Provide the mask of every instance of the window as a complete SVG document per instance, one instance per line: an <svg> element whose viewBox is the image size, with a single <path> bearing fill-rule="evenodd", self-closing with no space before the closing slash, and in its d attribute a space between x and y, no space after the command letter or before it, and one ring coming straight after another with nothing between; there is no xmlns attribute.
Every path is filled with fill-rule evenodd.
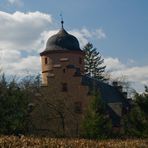
<svg viewBox="0 0 148 148"><path fill-rule="evenodd" d="M63 92L67 92L68 91L67 84L68 83L62 83L62 90Z"/></svg>
<svg viewBox="0 0 148 148"><path fill-rule="evenodd" d="M74 112L79 114L82 113L82 103L80 102L75 102L74 105Z"/></svg>
<svg viewBox="0 0 148 148"><path fill-rule="evenodd" d="M63 70L63 73L67 72L66 71L65 67Z"/></svg>
<svg viewBox="0 0 148 148"><path fill-rule="evenodd" d="M45 59L45 64L49 63L48 62L47 56Z"/></svg>
<svg viewBox="0 0 148 148"><path fill-rule="evenodd" d="M83 58L79 57L79 64L82 64L82 59Z"/></svg>

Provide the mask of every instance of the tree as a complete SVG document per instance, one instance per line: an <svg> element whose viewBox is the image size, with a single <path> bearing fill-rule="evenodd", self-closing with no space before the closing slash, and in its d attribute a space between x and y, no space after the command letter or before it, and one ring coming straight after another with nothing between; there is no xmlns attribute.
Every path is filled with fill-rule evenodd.
<svg viewBox="0 0 148 148"><path fill-rule="evenodd" d="M67 93L63 93L61 90L61 88L57 88L57 83L60 83L54 81L54 85L45 86L41 87L39 91L37 96L36 96L32 99L32 103L33 103L35 107L33 109L30 115L30 125L31 125L30 129L32 133L37 129L41 131L43 130L43 129L47 131L49 136L56 137L63 137L68 136L66 137L78 136L77 127L77 115L74 111L73 104L73 100L72 100L70 95L67 96Z"/></svg>
<svg viewBox="0 0 148 148"><path fill-rule="evenodd" d="M148 115L148 86L145 86L145 92L141 94L136 93L135 98L135 100L138 105L143 112Z"/></svg>
<svg viewBox="0 0 148 148"><path fill-rule="evenodd" d="M124 125L125 135L135 137L148 137L148 92L147 88L148 88L146 85L145 88L145 92L141 94L136 93L135 95L135 99L133 101L133 105L129 114L126 115L124 119Z"/></svg>
<svg viewBox="0 0 148 148"><path fill-rule="evenodd" d="M16 77L11 77L8 82L8 80L4 74L0 75L0 120L0 133L3 134L23 134L27 132L28 120L27 121L28 111L28 105L31 99L34 95L38 86L38 76L36 77L29 77L19 81L20 82L16 81Z"/></svg>
<svg viewBox="0 0 148 148"><path fill-rule="evenodd" d="M95 139L108 138L111 133L112 126L111 121L107 113L106 112L106 107L104 103L103 103L101 98L98 93L97 95L96 93L92 99L87 111L84 118L82 125L82 135L84 138Z"/></svg>
<svg viewBox="0 0 148 148"><path fill-rule="evenodd" d="M133 108L132 106L131 112L126 115L125 114L123 126L124 128L124 134L125 136L134 137L148 137L148 122L145 115L144 114L140 108L136 103Z"/></svg>
<svg viewBox="0 0 148 148"><path fill-rule="evenodd" d="M136 90L132 88L131 83L128 79L127 76L122 75L118 77L113 80L113 82L116 82L118 86L121 86L122 87L122 91L124 92L127 92L127 97L133 98L135 96L136 92Z"/></svg>
<svg viewBox="0 0 148 148"><path fill-rule="evenodd" d="M27 101L26 96L24 91L20 89L18 84L16 83L15 79L12 79L9 83L6 79L5 75L3 74L0 79L0 120L1 118L0 125L0 133L5 134L16 134L20 133L25 132L26 123L25 120L27 113Z"/></svg>
<svg viewBox="0 0 148 148"><path fill-rule="evenodd" d="M104 60L104 58L103 60L99 52L97 52L97 49L92 47L94 46L90 43L87 43L84 47L85 56L84 61L85 65L84 69L85 67L85 74L98 79L101 80L106 80L106 79L103 74L104 74L106 66L100 66L103 64Z"/></svg>

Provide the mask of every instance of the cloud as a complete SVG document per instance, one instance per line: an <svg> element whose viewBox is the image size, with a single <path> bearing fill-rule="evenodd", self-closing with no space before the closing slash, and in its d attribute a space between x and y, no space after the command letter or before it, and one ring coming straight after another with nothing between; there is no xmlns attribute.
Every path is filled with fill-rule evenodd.
<svg viewBox="0 0 148 148"><path fill-rule="evenodd" d="M145 85L148 85L148 65L139 67L138 66L129 68L128 67L125 69L118 72L122 73L130 79L128 80L130 80L134 82L139 82Z"/></svg>
<svg viewBox="0 0 148 148"><path fill-rule="evenodd" d="M27 56L27 57L23 57L23 55L21 55L21 52L13 50L11 52L9 51L8 52L7 51L3 51L3 53L2 53L2 51L0 51L0 54L2 53L3 54L3 57L2 58L0 58L0 68L2 70L2 72L5 72L7 75L17 75L17 76L24 76L27 75L29 73L29 74L37 74L40 73L41 70L41 62L40 62L40 59L39 56ZM7 52L7 54L4 53ZM8 54L8 52L10 53Z"/></svg>
<svg viewBox="0 0 148 148"><path fill-rule="evenodd" d="M1 49L6 50L24 50L29 52L33 50L37 50L38 47L39 49L40 44L38 41L42 32L49 29L49 27L52 23L52 19L51 15L46 14L39 12L30 12L26 13L20 12L16 12L12 14L0 11L0 33L1 31L0 38L0 51Z"/></svg>
<svg viewBox="0 0 148 148"><path fill-rule="evenodd" d="M92 31L92 35L96 36L96 38L101 39L105 39L106 37L106 33L101 29L96 29L93 33Z"/></svg>
<svg viewBox="0 0 148 148"><path fill-rule="evenodd" d="M100 39L98 40L105 39L106 38L106 34L105 33L102 29L98 28L96 29L90 30L86 28L81 28L83 29L76 29L69 31L70 33L77 37L80 43L81 48L85 45L91 40L89 39L95 38Z"/></svg>
<svg viewBox="0 0 148 148"><path fill-rule="evenodd" d="M7 0L7 2L11 5L20 6L18 7L23 6L23 4L22 0Z"/></svg>
<svg viewBox="0 0 148 148"><path fill-rule="evenodd" d="M111 74L111 78L114 79L116 79L123 76L126 77L128 81L132 83L132 86L136 89L138 90L136 91L143 91L143 90L142 86L144 85L148 85L148 65L140 66L128 66L128 64L124 64L117 58L108 57L104 59L104 63L107 67L106 70ZM132 58L131 60L128 60L133 62Z"/></svg>
<svg viewBox="0 0 148 148"><path fill-rule="evenodd" d="M5 64L6 60L8 62L6 63L10 63L15 61L21 58L21 53L19 51L15 50L0 50L0 63L1 65Z"/></svg>
<svg viewBox="0 0 148 148"><path fill-rule="evenodd" d="M15 73L17 72L22 75L24 75L26 73L33 74L37 74L41 71L40 69L41 67L40 60L39 56L29 56L25 58L23 58L19 61L21 62L19 63L16 62L11 65L12 68L16 71Z"/></svg>
<svg viewBox="0 0 148 148"><path fill-rule="evenodd" d="M120 70L125 68L126 66L125 65L121 63L121 61L117 58L107 57L109 58L105 58L104 60L104 64L107 65L107 70L111 72L114 71Z"/></svg>
<svg viewBox="0 0 148 148"><path fill-rule="evenodd" d="M58 32L59 29L52 29L54 25L53 26L52 16L49 14L42 13L37 11L38 12L32 12L24 13L22 12L8 13L0 11L0 33L1 31L0 38L0 50L16 50L28 52L35 52L33 51L39 52L43 50L43 46L45 49L45 45L48 38L52 35ZM106 36L102 29L98 29L88 30L87 28L84 28L80 29L75 29L67 31L77 37L80 43L81 49L91 38L95 38L102 39L106 37ZM12 3L15 1L11 1Z"/></svg>

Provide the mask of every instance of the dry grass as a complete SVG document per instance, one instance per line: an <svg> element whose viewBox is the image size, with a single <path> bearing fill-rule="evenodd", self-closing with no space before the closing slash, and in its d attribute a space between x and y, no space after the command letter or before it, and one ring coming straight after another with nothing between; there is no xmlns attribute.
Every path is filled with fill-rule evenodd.
<svg viewBox="0 0 148 148"><path fill-rule="evenodd" d="M19 138L20 137L10 136L1 136L0 139L0 148L148 148L148 139L144 139L126 140L102 140L98 141L79 139L63 139L45 138L26 137L22 136Z"/></svg>

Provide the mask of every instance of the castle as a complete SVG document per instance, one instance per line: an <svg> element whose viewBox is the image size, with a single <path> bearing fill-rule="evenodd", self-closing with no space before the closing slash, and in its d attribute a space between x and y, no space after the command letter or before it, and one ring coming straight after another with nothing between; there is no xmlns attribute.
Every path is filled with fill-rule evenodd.
<svg viewBox="0 0 148 148"><path fill-rule="evenodd" d="M111 117L112 121L114 127L120 127L122 115L128 112L129 106L126 94L121 91L122 87L117 85L117 83L110 85L87 76L84 73L84 58L85 54L80 48L77 38L70 34L64 29L62 20L62 26L59 32L49 38L46 45L46 49L40 53L42 66L42 75L43 83L41 87L41 91L38 93L34 99L34 108L30 115L30 128L31 132L38 134L58 136L59 131L62 135L75 136L79 135L80 129L80 124L92 96L89 92L95 88L95 89L101 96L104 102L107 104L108 108L109 116Z"/></svg>

